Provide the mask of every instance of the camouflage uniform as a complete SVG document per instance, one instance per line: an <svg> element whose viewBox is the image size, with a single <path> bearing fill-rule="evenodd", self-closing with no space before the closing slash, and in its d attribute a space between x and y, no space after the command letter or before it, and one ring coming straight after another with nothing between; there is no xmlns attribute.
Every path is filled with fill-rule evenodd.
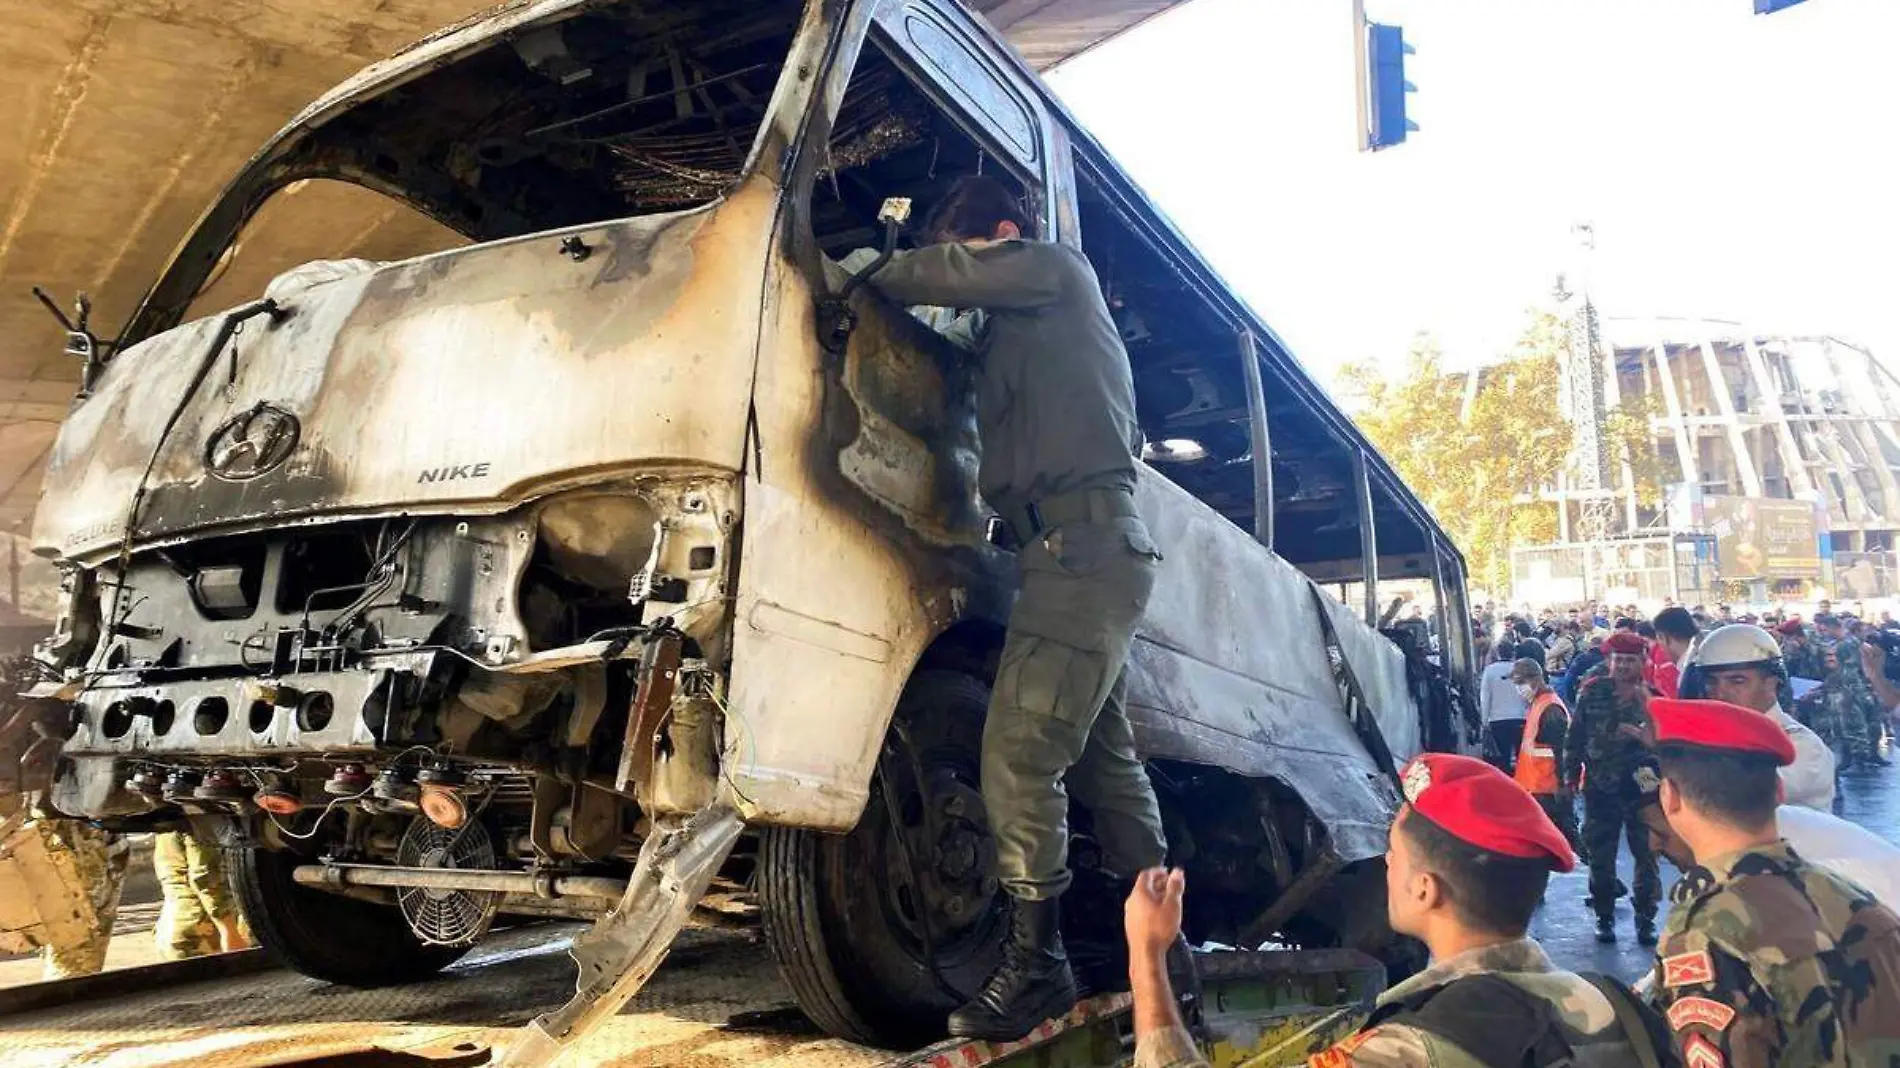
<svg viewBox="0 0 1900 1068"><path fill-rule="evenodd" d="M1843 669L1835 672L1819 687L1809 692L1796 703L1793 715L1802 723L1815 732L1835 755L1839 767L1847 766L1857 755L1857 725L1863 722Z"/></svg>
<svg viewBox="0 0 1900 1068"><path fill-rule="evenodd" d="M1600 921L1607 922L1614 917L1614 903L1621 891L1616 872L1619 836L1627 840L1635 868L1633 905L1639 925L1653 922L1661 894L1660 874L1646 828L1627 812L1622 795L1623 785L1647 754L1642 742L1619 734L1620 725L1646 726L1647 716L1640 690L1633 698L1619 697L1614 681L1606 675L1589 677L1582 686L1563 751L1564 781L1569 785L1581 781L1584 813L1582 838L1590 869L1590 901Z"/></svg>
<svg viewBox="0 0 1900 1068"><path fill-rule="evenodd" d="M1819 680L1824 675L1819 648L1811 641L1798 642L1790 641L1783 646L1783 655L1787 673L1791 676Z"/></svg>
<svg viewBox="0 0 1900 1068"><path fill-rule="evenodd" d="M216 840L191 828L159 834L154 839L154 865L164 900L155 931L161 957L173 961L222 951L218 922L233 922L239 914L226 877Z"/></svg>
<svg viewBox="0 0 1900 1068"><path fill-rule="evenodd" d="M1861 659L1861 641L1852 637L1844 637L1835 647L1840 673L1851 697L1850 716L1846 721L1848 751L1846 764L1876 759L1886 714L1867 679Z"/></svg>
<svg viewBox="0 0 1900 1068"><path fill-rule="evenodd" d="M1377 1007L1395 1006L1461 979L1483 975L1497 975L1531 997L1549 1003L1556 1036L1571 1049L1574 1068L1621 1067L1638 1063L1609 999L1585 978L1557 968L1535 941L1525 938L1475 949L1435 964L1379 996ZM1402 1011L1392 1022L1377 1022L1307 1061L1310 1068L1484 1068L1486 1064L1449 1039L1405 1023ZM1196 1068L1207 1063L1195 1053L1185 1034L1165 1034L1144 1042L1137 1055L1136 1068Z"/></svg>
<svg viewBox="0 0 1900 1068"><path fill-rule="evenodd" d="M130 853L129 843L91 824L65 819L36 819L29 822L26 829L41 836L49 852L64 851L73 857L80 883L86 888L91 934L83 942L45 945L41 951L44 978L50 980L93 974L102 971Z"/></svg>
<svg viewBox="0 0 1900 1068"><path fill-rule="evenodd" d="M1807 863L1783 841L1726 855L1685 872L1671 895L1674 902L1659 951L1653 996L1668 1018L1687 1065L1819 1067L1900 1064L1900 918L1857 885L1826 868Z"/></svg>

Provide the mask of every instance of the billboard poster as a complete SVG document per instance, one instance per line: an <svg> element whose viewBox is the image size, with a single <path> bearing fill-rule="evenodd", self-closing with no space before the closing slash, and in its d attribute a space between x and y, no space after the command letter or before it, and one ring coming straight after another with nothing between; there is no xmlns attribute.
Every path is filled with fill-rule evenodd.
<svg viewBox="0 0 1900 1068"><path fill-rule="evenodd" d="M1702 500L1703 528L1716 538L1718 569L1723 580L1767 579L1771 580L1800 579L1819 581L1822 565L1818 544L1819 531L1814 505L1808 501L1708 495Z"/></svg>

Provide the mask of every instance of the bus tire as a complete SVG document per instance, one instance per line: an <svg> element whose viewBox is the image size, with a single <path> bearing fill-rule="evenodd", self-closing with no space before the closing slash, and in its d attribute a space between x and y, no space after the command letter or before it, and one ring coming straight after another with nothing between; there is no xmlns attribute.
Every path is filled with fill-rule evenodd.
<svg viewBox="0 0 1900 1068"><path fill-rule="evenodd" d="M985 684L961 672L928 669L914 676L900 701L863 814L854 830L840 836L790 828L768 828L761 843L758 884L765 940L802 1010L824 1031L848 1041L894 1049L913 1048L944 1037L947 1014L975 995L999 963L1007 921L1006 901L992 876L994 849L984 817L978 779L983 719L989 696Z"/></svg>

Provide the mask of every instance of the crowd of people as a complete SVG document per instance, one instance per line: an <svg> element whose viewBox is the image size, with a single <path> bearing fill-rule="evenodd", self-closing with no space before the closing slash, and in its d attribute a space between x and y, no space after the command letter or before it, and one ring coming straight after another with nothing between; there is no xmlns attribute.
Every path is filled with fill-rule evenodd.
<svg viewBox="0 0 1900 1068"><path fill-rule="evenodd" d="M1483 759L1428 752L1402 770L1403 804L1391 828L1387 864L1388 915L1394 930L1424 941L1433 963L1385 992L1358 1033L1311 1058L1312 1066L1653 1065L1900 1065L1900 880L1900 849L1835 815L1842 772L1887 765L1882 743L1900 694L1885 672L1890 616L1873 623L1825 604L1809 619L1669 605L1652 618L1587 605L1561 615L1474 615L1474 633L1488 658L1477 693L1486 724ZM1527 933L1551 872L1567 871L1586 862L1599 942L1617 941L1615 901L1631 896L1638 943L1655 947L1655 965L1635 992L1608 976L1581 976L1559 969ZM1175 1013L1159 954L1178 932L1182 876L1154 871L1143 878L1126 909L1134 956L1139 1066L1182 1068L1204 1064ZM1680 871L1662 928L1659 857ZM1626 847L1634 860L1633 888L1619 881L1615 862Z"/></svg>
<svg viewBox="0 0 1900 1068"><path fill-rule="evenodd" d="M1682 606L1667 602L1652 619L1640 615L1635 605L1601 606L1592 602L1563 611L1548 608L1538 613L1498 613L1491 603L1472 613L1474 646L1483 665L1478 697L1486 728L1486 756L1509 771L1529 712L1529 694L1513 673L1519 660L1535 660L1559 701L1575 708L1585 678L1606 673L1610 654L1606 644L1619 634L1633 634L1643 642L1638 666L1645 691L1676 698L1690 653L1703 636L1735 623L1759 628L1778 645L1783 677L1777 698L1781 708L1817 734L1835 756L1837 772L1889 765L1890 759L1883 751L1892 734L1886 710L1895 702L1882 700L1878 672L1869 673L1862 651L1871 635L1884 630L1900 639L1900 626L1886 610L1872 620L1860 609L1838 612L1824 599L1811 617L1777 611L1736 614L1724 603L1711 612L1702 605Z"/></svg>

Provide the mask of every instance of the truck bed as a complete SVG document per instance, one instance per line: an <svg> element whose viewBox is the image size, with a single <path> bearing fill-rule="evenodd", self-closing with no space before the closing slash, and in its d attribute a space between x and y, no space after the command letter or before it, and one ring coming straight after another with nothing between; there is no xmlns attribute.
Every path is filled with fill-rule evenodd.
<svg viewBox="0 0 1900 1068"><path fill-rule="evenodd" d="M334 1068L407 1063L411 1057L375 1055L377 1050L412 1054L415 1063L465 1064L473 1052L501 1046L535 1015L559 1006L572 991L573 965L565 950L583 924L549 924L501 932L431 981L373 991L333 986L282 969L135 992L114 992L111 978L91 980L102 991L62 1006L0 1016L0 1061L12 1068L36 1068L84 1064L98 1068L259 1068L335 1056ZM839 1042L804 1024L761 943L749 932L691 928L681 934L665 967L623 1013L587 1039L567 1064L611 1066L676 1065L686 1068L721 1068L769 1064L776 1068L845 1068L885 1064L892 1054Z"/></svg>
<svg viewBox="0 0 1900 1068"><path fill-rule="evenodd" d="M565 950L581 924L542 924L499 933L470 956L429 981L377 990L353 990L270 967L255 952L123 970L39 987L0 990L0 1062L14 1068L86 1065L95 1068L463 1068L494 1063L530 1018L565 1001L574 974ZM1073 1068L1126 1063L1131 1045L1127 995L1109 995L1085 1003L1061 1023L1046 1024L1024 1041L1003 1046L952 1041L906 1054L857 1046L821 1034L797 1009L754 932L699 927L682 932L666 965L624 1012L584 1039L561 1063L575 1068L635 1066L817 1068ZM1201 959L1207 1047L1217 1065L1290 1066L1351 1030L1384 983L1378 963L1348 950L1208 954ZM182 982L179 975L216 973L222 976Z"/></svg>

